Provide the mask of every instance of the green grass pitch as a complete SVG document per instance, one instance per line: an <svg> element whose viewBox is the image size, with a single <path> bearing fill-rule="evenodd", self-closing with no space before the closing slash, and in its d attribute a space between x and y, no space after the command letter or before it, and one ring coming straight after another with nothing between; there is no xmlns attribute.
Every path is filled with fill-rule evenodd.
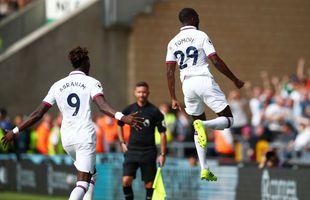
<svg viewBox="0 0 310 200"><path fill-rule="evenodd" d="M52 196L40 195L28 194L24 193L10 192L0 192L0 199L3 200L66 200L69 198L67 197Z"/></svg>

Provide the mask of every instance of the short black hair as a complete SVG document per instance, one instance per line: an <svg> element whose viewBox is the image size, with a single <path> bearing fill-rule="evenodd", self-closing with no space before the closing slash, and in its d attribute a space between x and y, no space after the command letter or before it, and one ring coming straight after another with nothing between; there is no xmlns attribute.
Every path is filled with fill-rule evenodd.
<svg viewBox="0 0 310 200"><path fill-rule="evenodd" d="M4 108L0 108L0 116L6 116L7 114L7 110Z"/></svg>
<svg viewBox="0 0 310 200"><path fill-rule="evenodd" d="M266 161L271 161L276 167L279 163L280 162L276 151L272 150L271 150L267 152L266 153Z"/></svg>
<svg viewBox="0 0 310 200"><path fill-rule="evenodd" d="M88 50L85 48L83 48L79 46L70 51L68 57L71 62L71 63L74 68L78 68L81 67L86 64L89 63Z"/></svg>
<svg viewBox="0 0 310 200"><path fill-rule="evenodd" d="M147 82L143 81L140 81L136 83L136 87L144 87L149 88L149 84L148 86Z"/></svg>
<svg viewBox="0 0 310 200"><path fill-rule="evenodd" d="M183 8L179 13L179 19L181 23L184 23L189 21L192 17L197 16L198 16L198 13L192 8Z"/></svg>

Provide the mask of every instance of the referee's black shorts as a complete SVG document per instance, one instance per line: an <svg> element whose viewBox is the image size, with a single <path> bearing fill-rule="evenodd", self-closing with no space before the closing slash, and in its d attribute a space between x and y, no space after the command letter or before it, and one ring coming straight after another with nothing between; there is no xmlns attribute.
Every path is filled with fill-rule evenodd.
<svg viewBox="0 0 310 200"><path fill-rule="evenodd" d="M131 176L135 178L137 170L140 166L141 171L142 181L147 182L151 181L153 182L155 177L157 168L156 166L157 152L156 147L155 149L145 150L129 150L125 153L124 157L125 157L123 165L123 176Z"/></svg>

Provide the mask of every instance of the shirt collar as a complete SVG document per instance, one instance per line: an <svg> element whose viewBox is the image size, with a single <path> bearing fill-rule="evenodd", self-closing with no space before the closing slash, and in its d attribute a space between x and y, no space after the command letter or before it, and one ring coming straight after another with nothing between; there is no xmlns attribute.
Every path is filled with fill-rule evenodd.
<svg viewBox="0 0 310 200"><path fill-rule="evenodd" d="M71 71L69 75L75 75L79 74L80 75L85 75L85 73L81 71L72 71L72 73Z"/></svg>
<svg viewBox="0 0 310 200"><path fill-rule="evenodd" d="M149 101L147 101L145 105L141 106L139 106L139 105L136 101L136 106L139 108L143 108L147 106L149 103Z"/></svg>
<svg viewBox="0 0 310 200"><path fill-rule="evenodd" d="M180 32L181 31L189 29L196 29L196 30L198 29L194 26L184 26L180 28Z"/></svg>

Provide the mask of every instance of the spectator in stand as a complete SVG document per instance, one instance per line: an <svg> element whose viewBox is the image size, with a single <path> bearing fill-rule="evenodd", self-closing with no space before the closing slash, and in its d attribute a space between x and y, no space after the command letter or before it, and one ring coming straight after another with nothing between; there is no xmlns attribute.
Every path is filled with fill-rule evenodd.
<svg viewBox="0 0 310 200"><path fill-rule="evenodd" d="M28 129L26 129L22 131L23 133L16 138L15 142L15 146L17 155L19 155L27 152L29 148L30 138L30 133ZM21 124L23 121L23 117L21 115L17 115L14 120L14 125L17 126L21 125Z"/></svg>
<svg viewBox="0 0 310 200"><path fill-rule="evenodd" d="M249 155L250 149L250 140L252 132L252 128L249 126L247 126L242 129L242 131L241 140L236 143L235 146L235 152L236 156L235 157L237 162L239 158L239 161L250 161L250 153ZM241 149L238 149L239 148ZM238 153L240 154L237 154Z"/></svg>
<svg viewBox="0 0 310 200"><path fill-rule="evenodd" d="M192 134L194 131L194 129L192 125L193 121L191 117L189 115L188 116L184 110L178 110L176 113L175 130L175 137L174 141L179 142L185 142L189 143L191 142L194 146L194 141L192 135ZM195 148L189 147L191 148L184 148L185 157L187 158L190 166L196 166L198 161L197 154Z"/></svg>
<svg viewBox="0 0 310 200"><path fill-rule="evenodd" d="M123 127L124 140L127 144L129 141L130 134L131 130L131 127L129 125L125 124Z"/></svg>
<svg viewBox="0 0 310 200"><path fill-rule="evenodd" d="M192 154L188 156L188 163L190 167L194 167L197 166L198 162L198 160L196 154Z"/></svg>
<svg viewBox="0 0 310 200"><path fill-rule="evenodd" d="M164 120L166 125L166 134L167 142L171 142L172 141L175 134L176 122L176 117L175 113L172 112L170 108L171 108L171 105L169 103L165 102L159 105L159 109L164 116ZM155 132L155 141L157 145L160 144L161 139L160 134L156 127Z"/></svg>
<svg viewBox="0 0 310 200"><path fill-rule="evenodd" d="M257 126L261 123L262 117L262 88L258 86L255 86L253 89L251 98L249 102L249 105L251 113L251 123L252 127L256 127Z"/></svg>
<svg viewBox="0 0 310 200"><path fill-rule="evenodd" d="M55 119L53 121L53 127L52 127L48 141L49 141L48 146L48 154L51 155L64 154L64 152L61 141L61 134L60 129L62 121L62 115L60 112Z"/></svg>
<svg viewBox="0 0 310 200"><path fill-rule="evenodd" d="M215 138L214 140L215 144L215 149L218 155L223 158L232 157L234 156L234 141L233 136L230 131L230 129L225 129L223 130L214 130L214 134Z"/></svg>
<svg viewBox="0 0 310 200"><path fill-rule="evenodd" d="M275 99L276 100L275 103L273 103L267 106L264 117L265 121L266 124L268 128L272 135L273 139L276 139L281 133L281 125L285 123L286 122L292 122L293 118L292 112L286 107L286 103L284 98L280 96L276 96Z"/></svg>
<svg viewBox="0 0 310 200"><path fill-rule="evenodd" d="M250 148L247 153L250 159L250 160L255 161L256 155L256 146L259 141L270 141L271 139L270 133L268 131L263 125L259 125L255 128L254 133L252 136L249 140Z"/></svg>
<svg viewBox="0 0 310 200"><path fill-rule="evenodd" d="M5 130L9 130L13 128L13 126L10 122L7 117L7 112L5 108L0 108L0 138L2 138L4 136ZM0 152L6 152L11 151L11 147L6 147L1 144L0 145Z"/></svg>
<svg viewBox="0 0 310 200"><path fill-rule="evenodd" d="M104 141L105 143L104 138L104 133L101 127L99 127L99 121L98 123L99 117L98 118L97 114L94 114L93 118L94 124L96 135L96 153L101 153L105 152L104 145L105 147Z"/></svg>
<svg viewBox="0 0 310 200"><path fill-rule="evenodd" d="M310 124L310 105L309 105L305 106L305 107L303 111L303 116L297 119L298 122L301 123L306 124Z"/></svg>
<svg viewBox="0 0 310 200"><path fill-rule="evenodd" d="M7 117L7 110L4 108L0 108L0 128L4 130L10 130L14 127L13 126L10 122Z"/></svg>
<svg viewBox="0 0 310 200"><path fill-rule="evenodd" d="M272 143L277 144L278 144L281 151L279 152L280 154L279 156L284 160L292 158L293 148L294 141L296 137L297 133L295 128L288 122L287 122L283 124L281 128L281 133L277 139Z"/></svg>
<svg viewBox="0 0 310 200"><path fill-rule="evenodd" d="M19 9L20 9L27 5L30 1L31 0L0 0L0 20L1 20L7 16L11 14Z"/></svg>
<svg viewBox="0 0 310 200"><path fill-rule="evenodd" d="M10 0L14 2L15 2L17 8L20 9L24 7L29 3L32 1L30 0Z"/></svg>
<svg viewBox="0 0 310 200"><path fill-rule="evenodd" d="M262 162L260 163L259 168L263 168L265 167L270 168L279 167L280 163L280 160L278 156L276 151L274 150L270 150L269 152L268 150L263 158Z"/></svg>
<svg viewBox="0 0 310 200"><path fill-rule="evenodd" d="M29 154L34 154L38 153L37 146L37 135L36 130L30 129L29 132L30 130L30 135L29 148L27 152Z"/></svg>
<svg viewBox="0 0 310 200"><path fill-rule="evenodd" d="M15 9L14 8L10 2L10 0L0 0L0 20L1 20L13 12L14 12Z"/></svg>
<svg viewBox="0 0 310 200"><path fill-rule="evenodd" d="M301 115L297 116L299 115L296 116L297 118L302 117L310 118L310 112L306 110L309 109L310 106L309 91L308 92L305 88L302 92L302 97L300 103Z"/></svg>
<svg viewBox="0 0 310 200"><path fill-rule="evenodd" d="M0 144L0 153L6 153L7 152L7 148L9 147L5 147L1 142ZM2 138L5 134L4 130L0 128L0 138Z"/></svg>
<svg viewBox="0 0 310 200"><path fill-rule="evenodd" d="M298 122L299 118L303 117L302 116L298 116L294 115L293 108L294 110L294 103L293 99L289 98L287 98L286 101L286 107L288 112L288 116L286 122L290 123L290 124L295 132L297 133L298 127Z"/></svg>
<svg viewBox="0 0 310 200"><path fill-rule="evenodd" d="M271 88L267 88L265 89L264 90L264 91L261 97L262 97L261 102L262 100L262 111L264 114L264 112L268 105L272 104L274 101L274 90Z"/></svg>
<svg viewBox="0 0 310 200"><path fill-rule="evenodd" d="M189 139L187 138L192 138L192 132L194 131L192 127L192 123L193 123L192 119L186 114L184 110L178 110L176 113L176 118L177 116L175 123L175 141L180 142L186 141ZM192 139L189 141L193 141Z"/></svg>
<svg viewBox="0 0 310 200"><path fill-rule="evenodd" d="M310 141L310 124L309 122L305 123L303 121L300 125L299 132L295 140L293 146L294 144L294 151L298 152L297 153L297 156L300 157L302 156L304 150L308 148L306 147L309 147Z"/></svg>
<svg viewBox="0 0 310 200"><path fill-rule="evenodd" d="M106 152L114 152L116 151L117 137L117 128L118 130L117 122L118 121L113 118L112 118L107 115L103 115L103 116L99 118L96 122L99 127L103 133L104 137L103 139L104 141L104 148Z"/></svg>
<svg viewBox="0 0 310 200"><path fill-rule="evenodd" d="M302 110L301 103L304 99L304 94L307 93L305 85L305 82L298 79L297 76L292 76L290 80L293 88L293 91L289 94L288 98L289 98L293 99L294 103L293 112L295 116L301 116L302 114Z"/></svg>
<svg viewBox="0 0 310 200"><path fill-rule="evenodd" d="M278 153L278 149L273 148L273 149L268 150L264 155L262 161L259 165L259 168L272 168L287 167L291 168L293 166L285 160L283 160L279 157Z"/></svg>
<svg viewBox="0 0 310 200"><path fill-rule="evenodd" d="M37 149L39 153L46 155L48 155L48 147L49 139L51 131L52 123L52 118L50 114L46 113L43 117L42 121L38 126L36 129L37 139Z"/></svg>
<svg viewBox="0 0 310 200"><path fill-rule="evenodd" d="M229 104L234 118L234 122L230 130L236 140L240 139L241 135L241 132L242 128L246 126L248 121L247 118L245 110L245 106L247 105L247 101L243 98L241 96L240 90L235 89L230 91L228 101Z"/></svg>

